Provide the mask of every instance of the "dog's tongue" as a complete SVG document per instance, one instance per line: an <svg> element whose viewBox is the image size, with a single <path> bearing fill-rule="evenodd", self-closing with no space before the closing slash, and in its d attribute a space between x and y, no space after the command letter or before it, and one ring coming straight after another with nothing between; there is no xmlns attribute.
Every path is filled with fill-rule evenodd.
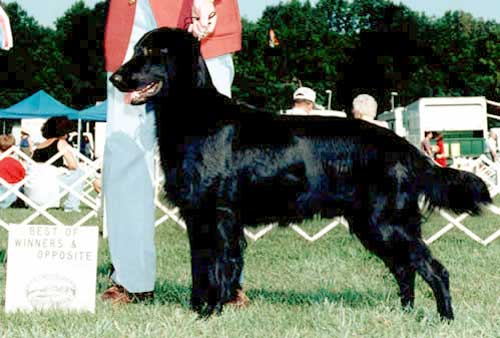
<svg viewBox="0 0 500 338"><path fill-rule="evenodd" d="M127 104L131 104L132 100L132 98L133 92L129 92L124 95L124 103Z"/></svg>

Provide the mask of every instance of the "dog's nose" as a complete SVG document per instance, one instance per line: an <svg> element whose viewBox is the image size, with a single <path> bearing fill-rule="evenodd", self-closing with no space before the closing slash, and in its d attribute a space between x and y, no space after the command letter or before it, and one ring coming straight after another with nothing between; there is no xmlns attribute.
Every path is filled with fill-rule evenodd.
<svg viewBox="0 0 500 338"><path fill-rule="evenodd" d="M112 75L110 79L111 82L116 85L122 83L123 81L123 77L120 75L116 73Z"/></svg>

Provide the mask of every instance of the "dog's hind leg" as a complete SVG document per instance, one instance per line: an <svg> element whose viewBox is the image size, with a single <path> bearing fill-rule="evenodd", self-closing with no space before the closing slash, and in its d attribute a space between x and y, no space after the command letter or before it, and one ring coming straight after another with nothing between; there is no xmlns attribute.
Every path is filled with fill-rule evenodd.
<svg viewBox="0 0 500 338"><path fill-rule="evenodd" d="M454 318L451 301L451 297L449 289L449 276L448 272L440 262L433 258L428 248L423 241L419 239L414 252L411 254L412 264L415 266L418 273L429 285L433 291L436 300L438 313L439 313L442 319L452 320Z"/></svg>
<svg viewBox="0 0 500 338"><path fill-rule="evenodd" d="M404 308L413 308L415 296L414 290L415 286L416 269L410 263L407 249L402 249L408 246L404 243L398 243L397 247L389 240L384 239L384 236L378 231L376 227L372 227L370 232L360 230L360 221L359 217L348 221L354 233L368 250L380 258L389 269L394 276L398 284L401 303ZM368 224L365 218L365 224ZM366 228L366 225L362 228Z"/></svg>
<svg viewBox="0 0 500 338"><path fill-rule="evenodd" d="M399 248L392 257L379 255L384 261L396 278L399 284L402 307L412 307L414 302L414 284L416 272L420 275L432 289L437 305L437 310L442 319L452 320L454 318L449 287L449 276L447 271L441 263L432 257L429 249L419 237L402 244L398 244Z"/></svg>
<svg viewBox="0 0 500 338"><path fill-rule="evenodd" d="M411 307L414 302L414 283L416 273L420 274L432 289L436 300L438 312L444 319L453 319L448 274L445 268L436 260L432 257L430 251L419 236L419 222L416 214L411 217L405 217L408 221L402 225L385 223L374 217L354 217L349 220L352 230L366 248L383 260L397 280L399 287L402 306ZM408 229L416 230L409 233Z"/></svg>
<svg viewBox="0 0 500 338"><path fill-rule="evenodd" d="M406 263L395 262L391 262L386 258L382 258L394 276L398 284L402 307L410 309L414 307L415 291L415 282L416 272L415 268L410 265Z"/></svg>

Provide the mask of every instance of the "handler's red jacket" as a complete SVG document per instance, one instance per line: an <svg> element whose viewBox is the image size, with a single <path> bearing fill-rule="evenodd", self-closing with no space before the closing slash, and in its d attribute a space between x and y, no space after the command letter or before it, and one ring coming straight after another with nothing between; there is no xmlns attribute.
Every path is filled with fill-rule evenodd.
<svg viewBox="0 0 500 338"><path fill-rule="evenodd" d="M113 72L123 64L132 30L136 6L134 1L131 5L128 0L111 0L108 14L105 37L105 51L106 71ZM241 49L241 22L237 0L216 0L217 22L214 33L208 38L201 41L201 51L204 58L206 59L237 51ZM149 0L157 23L159 27L168 27L187 28L185 23L190 21L187 18L191 17L192 0Z"/></svg>

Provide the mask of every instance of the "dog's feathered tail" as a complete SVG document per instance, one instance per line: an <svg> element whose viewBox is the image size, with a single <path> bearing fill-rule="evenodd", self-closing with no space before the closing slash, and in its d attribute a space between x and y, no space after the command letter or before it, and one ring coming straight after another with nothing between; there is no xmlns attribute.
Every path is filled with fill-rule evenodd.
<svg viewBox="0 0 500 338"><path fill-rule="evenodd" d="M421 176L421 190L430 208L441 208L450 210L458 214L463 213L467 213L475 215L480 214L482 205L492 203L491 197L487 187L483 180L474 174L469 172L448 168L442 168L435 165L427 169L426 173Z"/></svg>

